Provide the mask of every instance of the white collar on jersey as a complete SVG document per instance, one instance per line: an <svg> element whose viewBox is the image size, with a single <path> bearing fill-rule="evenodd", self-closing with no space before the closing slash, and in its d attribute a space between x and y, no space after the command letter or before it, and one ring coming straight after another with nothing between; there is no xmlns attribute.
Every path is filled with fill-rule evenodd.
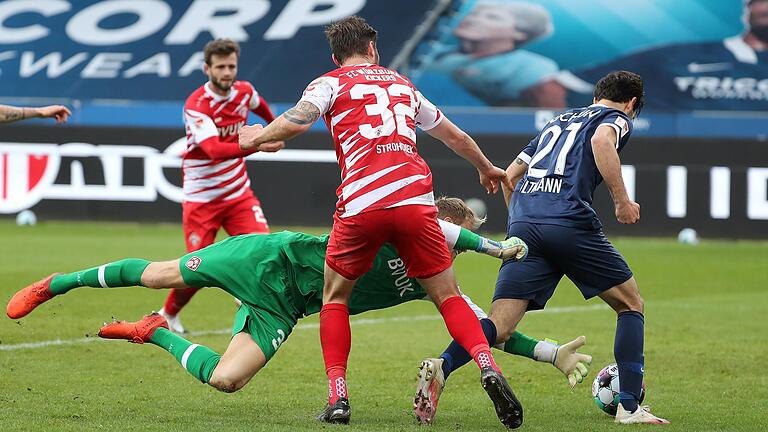
<svg viewBox="0 0 768 432"><path fill-rule="evenodd" d="M234 99L238 92L234 87L234 84L230 89L230 93L226 96L222 96L212 91L210 88L211 83L209 81L204 84L204 90L213 100L216 103L226 100L230 100Z"/></svg>
<svg viewBox="0 0 768 432"><path fill-rule="evenodd" d="M743 63L754 64L758 63L757 55L753 48L746 43L741 35L737 35L729 38L724 39L723 43L726 49L730 51L739 62Z"/></svg>

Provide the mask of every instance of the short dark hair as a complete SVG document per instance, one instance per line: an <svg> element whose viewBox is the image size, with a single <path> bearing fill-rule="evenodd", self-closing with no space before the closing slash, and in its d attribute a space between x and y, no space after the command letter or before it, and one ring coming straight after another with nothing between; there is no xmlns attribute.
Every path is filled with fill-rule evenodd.
<svg viewBox="0 0 768 432"><path fill-rule="evenodd" d="M367 55L367 50L368 44L372 41L376 43L377 35L377 31L371 26L362 17L354 15L333 23L325 27L325 34L330 46L331 50L337 61L341 63L348 58L357 55Z"/></svg>
<svg viewBox="0 0 768 432"><path fill-rule="evenodd" d="M212 57L214 55L228 56L228 55L235 53L239 59L240 53L240 47L237 41L229 39L216 39L207 43L204 48L204 58L206 64L211 65Z"/></svg>
<svg viewBox="0 0 768 432"><path fill-rule="evenodd" d="M633 97L637 97L637 102L635 106L635 113L639 114L645 102L645 97L642 77L636 73L621 70L612 72L600 79L597 83L594 90L594 99L599 100L604 99L622 103L630 101Z"/></svg>

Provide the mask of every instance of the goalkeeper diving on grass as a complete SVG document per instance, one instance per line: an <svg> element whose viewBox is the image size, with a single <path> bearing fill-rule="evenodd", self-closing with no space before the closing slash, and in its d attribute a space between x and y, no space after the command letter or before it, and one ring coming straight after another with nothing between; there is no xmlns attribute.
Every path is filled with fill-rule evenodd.
<svg viewBox="0 0 768 432"><path fill-rule="evenodd" d="M243 302L235 316L231 342L223 355L171 332L164 318L153 312L137 322L116 321L105 325L99 331L99 337L157 345L172 354L183 368L200 381L224 392L233 392L242 388L275 354L301 318L319 312L322 305L323 271L328 237L284 231L276 234L235 236L171 261L153 262L141 259L126 259L67 274L54 274L17 292L7 304L7 315L13 319L24 317L44 302L79 287L108 288L139 286L154 288L219 287ZM413 300L428 299L425 291L414 279L406 277L406 269L395 248L386 244L377 255L372 269L358 281L349 306L352 314L395 306ZM472 232L482 222L462 200L442 197L437 203L440 225L455 256L461 251L470 250L507 260L523 260L527 254L527 245L515 237L497 243ZM575 351L584 343L582 337L562 346L531 338L516 331L502 348L506 352L553 364L567 376L582 377L591 358ZM485 313L464 296L479 318L486 318Z"/></svg>

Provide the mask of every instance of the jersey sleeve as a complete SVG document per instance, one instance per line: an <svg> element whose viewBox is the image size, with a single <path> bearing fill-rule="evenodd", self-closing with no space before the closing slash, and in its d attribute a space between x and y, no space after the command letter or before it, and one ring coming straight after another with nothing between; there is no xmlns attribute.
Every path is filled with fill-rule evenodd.
<svg viewBox="0 0 768 432"><path fill-rule="evenodd" d="M438 222L443 233L446 239L446 242L449 250L453 250L455 247L461 232L461 227L446 221L439 219L438 218Z"/></svg>
<svg viewBox="0 0 768 432"><path fill-rule="evenodd" d="M325 114L330 107L334 92L334 88L331 77L326 77L324 76L312 81L306 88L299 102L309 102L319 109L321 116Z"/></svg>
<svg viewBox="0 0 768 432"><path fill-rule="evenodd" d="M261 104L261 99L260 95L253 85L250 83L248 83L252 91L251 97L249 101L249 110L253 111L257 109Z"/></svg>
<svg viewBox="0 0 768 432"><path fill-rule="evenodd" d="M633 125L631 120L626 115L618 113L611 113L603 119L597 128L605 126L613 128L615 130L617 139L615 144L616 150L621 150L627 143L631 134Z"/></svg>
<svg viewBox="0 0 768 432"><path fill-rule="evenodd" d="M203 113L189 109L185 109L184 114L184 118L185 124L195 143L199 144L208 139L214 137L218 137L218 130L213 121L209 116Z"/></svg>
<svg viewBox="0 0 768 432"><path fill-rule="evenodd" d="M427 131L437 126L443 120L444 116L441 111L417 90L416 89L415 94L417 105L417 110L415 118L416 124L422 130Z"/></svg>
<svg viewBox="0 0 768 432"><path fill-rule="evenodd" d="M519 153L517 157L525 162L525 163L530 165L531 160L537 148L538 134L534 139L530 141L528 145Z"/></svg>

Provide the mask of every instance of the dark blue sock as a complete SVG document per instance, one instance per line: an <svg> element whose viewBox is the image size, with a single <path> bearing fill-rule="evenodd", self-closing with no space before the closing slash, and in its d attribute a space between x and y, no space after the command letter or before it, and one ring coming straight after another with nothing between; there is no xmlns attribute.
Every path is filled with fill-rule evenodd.
<svg viewBox="0 0 768 432"><path fill-rule="evenodd" d="M640 399L644 369L644 318L641 313L634 311L618 313L617 325L615 337L614 354L619 370L620 394L620 401L626 411L633 412L637 409Z"/></svg>
<svg viewBox="0 0 768 432"><path fill-rule="evenodd" d="M451 372L461 367L473 359L456 341L452 341L440 357L444 360L442 367L445 379L447 379ZM497 332L495 325L490 319L485 318L480 320L480 323L486 338L490 346L494 345L496 340Z"/></svg>

